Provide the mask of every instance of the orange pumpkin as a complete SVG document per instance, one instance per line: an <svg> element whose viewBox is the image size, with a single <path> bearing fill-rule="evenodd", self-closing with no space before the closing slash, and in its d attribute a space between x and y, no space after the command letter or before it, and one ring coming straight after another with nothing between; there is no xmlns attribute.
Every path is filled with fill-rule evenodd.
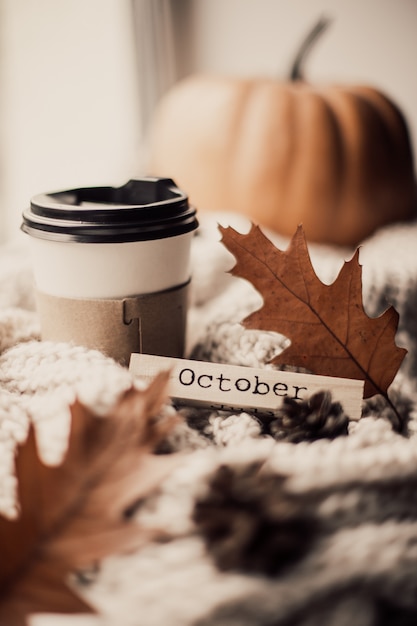
<svg viewBox="0 0 417 626"><path fill-rule="evenodd" d="M225 210L243 213L253 221L287 236L292 236L298 225L302 223L307 237L312 241L352 246L358 243L384 224L413 218L416 210L416 191L411 143L405 119L398 107L378 90L367 86L312 86L302 81L282 82L271 79L245 79L198 75L194 75L178 83L162 98L155 114L149 145L149 169L151 174L172 177L200 210Z"/></svg>

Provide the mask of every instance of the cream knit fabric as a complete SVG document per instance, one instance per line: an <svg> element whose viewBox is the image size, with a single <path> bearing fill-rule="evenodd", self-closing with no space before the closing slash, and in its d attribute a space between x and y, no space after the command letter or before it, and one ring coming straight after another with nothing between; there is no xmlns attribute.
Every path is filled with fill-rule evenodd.
<svg viewBox="0 0 417 626"><path fill-rule="evenodd" d="M390 390L397 405L407 416L408 428L406 436L394 433L384 405L376 399L367 402L362 420L350 423L348 436L294 444L275 440L255 417L247 413L231 414L188 407L181 410L185 420L170 437L169 448L185 452L182 464L145 503L139 514L141 523L162 526L173 533L175 539L165 544L149 544L137 554L107 558L88 583L76 582L79 591L99 610L99 616L38 616L31 621L38 626L92 626L270 626L287 625L312 626L381 626L417 623L417 246L417 224L385 228L363 243L361 250L365 306L369 315L379 315L390 301L401 315L397 343L410 351ZM21 246L0 248L0 512L8 515L16 512L13 458L16 442L24 440L30 419L36 424L44 460L58 463L66 445L69 420L68 405L76 396L100 413L106 413L132 381L130 372L99 353L74 346L40 341L29 256ZM221 571L192 515L197 502L207 496L215 472L224 465L235 470L259 461L271 476L286 475L285 492L297 499L300 515L312 513L319 527L313 542L292 566L273 576L238 568ZM244 220L225 214L201 218L202 226L193 243L193 277L187 353L197 359L261 367L285 344L285 338L269 333L243 330L239 322L262 301L251 285L226 273L234 261L219 241L217 221L244 230L248 226ZM353 251L315 245L310 247L313 263L321 280L333 281L344 259L350 258ZM280 249L289 243L268 233Z"/></svg>

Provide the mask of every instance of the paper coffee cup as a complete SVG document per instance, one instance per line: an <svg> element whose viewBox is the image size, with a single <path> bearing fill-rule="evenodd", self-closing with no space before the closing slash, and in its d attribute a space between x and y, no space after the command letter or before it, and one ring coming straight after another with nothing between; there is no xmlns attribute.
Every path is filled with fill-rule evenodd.
<svg viewBox="0 0 417 626"><path fill-rule="evenodd" d="M183 356L186 329L187 295L190 278L190 245L195 230L198 226L195 209L189 205L187 196L169 179L149 177L130 181L121 187L105 187L83 188L35 196L23 216L22 230L30 235L34 276L37 289L42 338L57 341L71 341L76 344L98 349L127 366L132 352L143 352L166 356Z"/></svg>

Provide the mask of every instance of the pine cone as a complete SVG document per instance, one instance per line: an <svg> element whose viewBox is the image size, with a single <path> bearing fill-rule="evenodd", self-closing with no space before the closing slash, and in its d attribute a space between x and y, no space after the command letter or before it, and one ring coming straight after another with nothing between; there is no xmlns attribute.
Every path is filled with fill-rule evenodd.
<svg viewBox="0 0 417 626"><path fill-rule="evenodd" d="M202 499L196 502L193 518L205 538L207 547L220 570L238 570L275 575L302 557L308 550L316 534L317 524L315 517L303 505L302 501L286 493L283 488L286 477L260 471L261 463L257 463L246 466L233 468L223 465L216 471L211 481L209 493Z"/></svg>
<svg viewBox="0 0 417 626"><path fill-rule="evenodd" d="M310 441L323 438L333 439L341 435L347 435L349 419L339 402L332 402L332 397L330 391L322 391L313 395L306 401L297 401L291 398L284 398L282 407L279 411L276 418L270 422L269 427L270 434L276 439L297 443L301 441Z"/></svg>

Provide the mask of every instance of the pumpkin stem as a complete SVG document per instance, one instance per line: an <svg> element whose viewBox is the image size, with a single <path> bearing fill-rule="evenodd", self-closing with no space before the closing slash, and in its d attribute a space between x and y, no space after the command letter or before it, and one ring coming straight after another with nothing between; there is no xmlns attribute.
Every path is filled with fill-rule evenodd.
<svg viewBox="0 0 417 626"><path fill-rule="evenodd" d="M303 65L306 58L310 50L315 45L316 41L327 28L330 25L331 19L322 16L310 31L302 42L299 48L292 64L289 79L292 81L299 81L304 80Z"/></svg>

